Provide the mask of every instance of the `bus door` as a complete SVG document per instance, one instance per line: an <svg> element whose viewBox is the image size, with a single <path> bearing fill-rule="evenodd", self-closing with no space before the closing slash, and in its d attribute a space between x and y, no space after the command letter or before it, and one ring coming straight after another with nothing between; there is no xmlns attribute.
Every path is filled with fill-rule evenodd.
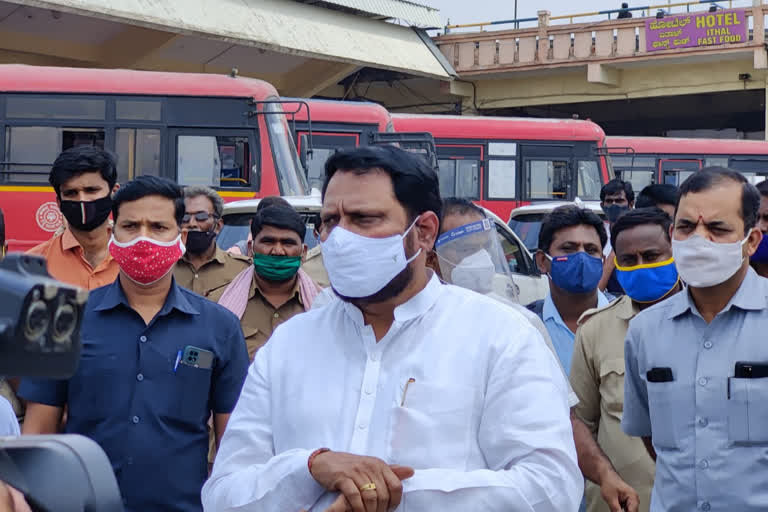
<svg viewBox="0 0 768 512"><path fill-rule="evenodd" d="M663 159L659 161L659 169L660 183L669 184L677 186L681 184L691 175L702 168L702 161L698 159Z"/></svg>
<svg viewBox="0 0 768 512"><path fill-rule="evenodd" d="M573 160L573 148L566 146L528 145L521 145L520 151L521 155L523 172L522 181L524 199L529 201L540 200L556 200L567 201L572 200L577 194L577 175Z"/></svg>
<svg viewBox="0 0 768 512"><path fill-rule="evenodd" d="M437 147L437 153L439 172L439 183L441 197L459 197L474 200L480 200L482 166L484 154L484 145L441 144Z"/></svg>
<svg viewBox="0 0 768 512"><path fill-rule="evenodd" d="M304 163L310 188L321 189L323 184L325 163L332 154L339 149L353 148L360 145L360 133L349 132L349 133L325 131L316 131L312 130L312 152L309 158ZM309 131L298 129L296 132L297 137L299 154L302 154L304 144L308 144Z"/></svg>
<svg viewBox="0 0 768 512"><path fill-rule="evenodd" d="M243 129L171 128L169 131L170 145L168 169L175 170L175 176L167 176L183 186L196 185L243 191L258 190L260 186L260 177L258 173L257 146L253 130Z"/></svg>

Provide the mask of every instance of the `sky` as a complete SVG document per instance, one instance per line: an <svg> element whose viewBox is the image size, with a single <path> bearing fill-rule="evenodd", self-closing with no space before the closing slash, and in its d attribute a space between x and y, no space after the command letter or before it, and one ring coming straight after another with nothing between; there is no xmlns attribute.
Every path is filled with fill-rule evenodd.
<svg viewBox="0 0 768 512"><path fill-rule="evenodd" d="M439 9L445 23L449 18L452 25L510 19L514 19L514 0L421 0L422 2ZM620 8L623 0L584 0L577 2L570 0L518 0L518 18L524 18L537 17L537 10L549 10L553 16L576 14L603 10ZM650 5L647 0L625 0L632 6ZM657 0L649 3L655 5L669 3L669 0ZM498 29L509 28L500 25ZM671 3L680 2L676 0Z"/></svg>

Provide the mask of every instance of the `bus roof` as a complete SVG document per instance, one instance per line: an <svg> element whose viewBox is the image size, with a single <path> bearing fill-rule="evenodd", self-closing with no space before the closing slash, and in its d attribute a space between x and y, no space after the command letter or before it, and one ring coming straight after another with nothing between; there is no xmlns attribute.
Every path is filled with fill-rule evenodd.
<svg viewBox="0 0 768 512"><path fill-rule="evenodd" d="M394 126L397 132L430 132L436 138L498 139L537 140L564 140L603 141L605 134L601 127L588 120L554 119L476 116L451 116L420 114L392 114Z"/></svg>
<svg viewBox="0 0 768 512"><path fill-rule="evenodd" d="M768 141L727 139L701 139L657 137L617 137L611 136L606 138L606 145L611 154L626 154L625 148L632 148L636 154L676 154L709 155L754 154L759 155L768 154Z"/></svg>
<svg viewBox="0 0 768 512"><path fill-rule="evenodd" d="M188 96L251 97L260 100L277 95L275 88L267 82L256 79L214 74L162 72L115 69L100 69L32 66L15 64L0 64L0 92L56 93L125 94Z"/></svg>
<svg viewBox="0 0 768 512"><path fill-rule="evenodd" d="M344 101L316 99L288 98L280 98L285 101L298 100L305 101L309 104L311 111L312 122L352 123L357 124L376 124L383 133L386 129L391 120L389 112L381 105L370 102ZM302 108L296 115L296 121L307 121L306 108ZM285 111L295 110L290 103L283 107Z"/></svg>

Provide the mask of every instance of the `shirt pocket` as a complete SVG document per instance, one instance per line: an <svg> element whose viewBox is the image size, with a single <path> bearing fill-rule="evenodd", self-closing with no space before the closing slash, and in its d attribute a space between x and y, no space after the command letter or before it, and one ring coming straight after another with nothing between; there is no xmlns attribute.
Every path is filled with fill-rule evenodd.
<svg viewBox="0 0 768 512"><path fill-rule="evenodd" d="M656 448L671 450L677 450L681 448L682 444L688 433L688 427L692 425L694 420L695 400L692 385L685 385L675 381L669 382L651 382L647 383L649 408L653 443Z"/></svg>
<svg viewBox="0 0 768 512"><path fill-rule="evenodd" d="M200 426L206 422L210 413L209 398L212 370L205 368L198 368L180 363L173 375L177 399L172 405L171 412L174 417L184 422Z"/></svg>
<svg viewBox="0 0 768 512"><path fill-rule="evenodd" d="M409 384L405 393L402 387L398 390L397 403L394 409L391 431L390 456L390 463L410 466L416 469L437 468L465 468L471 439L471 425L476 414L477 402L477 392L473 388L462 386L417 381Z"/></svg>
<svg viewBox="0 0 768 512"><path fill-rule="evenodd" d="M617 420L621 421L623 412L625 364L623 359L616 358L601 362L599 375L600 379L600 397L604 404L605 411Z"/></svg>
<svg viewBox="0 0 768 512"><path fill-rule="evenodd" d="M730 441L736 444L759 444L768 443L768 378L749 379L741 378L729 378L728 422L729 436Z"/></svg>

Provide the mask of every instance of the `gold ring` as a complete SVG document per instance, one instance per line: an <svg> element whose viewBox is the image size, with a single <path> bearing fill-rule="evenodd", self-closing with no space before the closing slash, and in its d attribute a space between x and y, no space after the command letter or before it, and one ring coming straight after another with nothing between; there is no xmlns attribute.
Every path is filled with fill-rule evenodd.
<svg viewBox="0 0 768 512"><path fill-rule="evenodd" d="M363 485L360 489L361 492L370 491L375 491L376 487L375 483L371 482L370 483Z"/></svg>

